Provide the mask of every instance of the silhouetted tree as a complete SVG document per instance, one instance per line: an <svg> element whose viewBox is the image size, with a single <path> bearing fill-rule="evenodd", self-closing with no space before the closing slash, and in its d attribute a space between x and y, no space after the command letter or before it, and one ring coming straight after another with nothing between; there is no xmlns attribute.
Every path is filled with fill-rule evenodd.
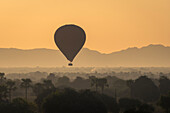
<svg viewBox="0 0 170 113"><path fill-rule="evenodd" d="M130 96L132 99L132 87L134 83L134 81L132 80L127 80L126 83L130 90Z"/></svg>
<svg viewBox="0 0 170 113"><path fill-rule="evenodd" d="M51 80L55 79L55 74L54 73L50 73L47 77L47 79L53 81Z"/></svg>
<svg viewBox="0 0 170 113"><path fill-rule="evenodd" d="M41 106L44 99L45 98L50 94L56 91L56 89L52 83L51 80L44 80L43 83L36 83L33 87L33 92L36 94L37 98L36 97L35 101L38 106L40 112L41 110Z"/></svg>
<svg viewBox="0 0 170 113"><path fill-rule="evenodd" d="M109 87L108 82L107 84L107 79L105 78L99 78L97 79L98 85L101 89L102 95L104 90L105 87Z"/></svg>
<svg viewBox="0 0 170 113"><path fill-rule="evenodd" d="M127 110L124 112L122 113L154 113L154 108L150 105L146 104L142 104L136 108L132 108Z"/></svg>
<svg viewBox="0 0 170 113"><path fill-rule="evenodd" d="M51 80L53 84L57 84L58 77L56 77L54 73L50 73L47 77L47 80Z"/></svg>
<svg viewBox="0 0 170 113"><path fill-rule="evenodd" d="M109 87L108 82L107 84L107 79L105 78L97 78L94 76L90 76L89 78L91 81L91 87L95 86L95 90L97 91L99 86L101 89L102 95L105 87Z"/></svg>
<svg viewBox="0 0 170 113"><path fill-rule="evenodd" d="M33 91L37 97L39 95L43 92L44 88L44 84L40 83L36 83L36 84L32 86Z"/></svg>
<svg viewBox="0 0 170 113"><path fill-rule="evenodd" d="M91 87L95 86L93 87L95 87L95 90L97 93L99 85L96 77L94 76L90 76L89 78L91 81Z"/></svg>
<svg viewBox="0 0 170 113"><path fill-rule="evenodd" d="M16 90L15 83L14 81L10 80L9 79L6 83L9 93L9 97L10 103L12 100L12 91Z"/></svg>
<svg viewBox="0 0 170 113"><path fill-rule="evenodd" d="M51 80L44 80L43 82L45 90L46 89L50 89L54 88L54 86Z"/></svg>
<svg viewBox="0 0 170 113"><path fill-rule="evenodd" d="M21 87L25 88L25 97L27 101L28 89L29 88L31 87L31 83L32 83L31 79L30 79L26 78L28 79L22 79Z"/></svg>
<svg viewBox="0 0 170 113"><path fill-rule="evenodd" d="M158 87L154 84L152 80L145 76L142 76L137 79L135 81L132 87L132 93L133 97L141 99L146 102L149 102L158 100L158 99L160 95L160 93Z"/></svg>
<svg viewBox="0 0 170 113"><path fill-rule="evenodd" d="M37 111L36 106L32 103L30 103L26 101L25 100L20 98L15 98L17 99L12 99L14 100L10 103L0 103L0 113L37 113Z"/></svg>
<svg viewBox="0 0 170 113"><path fill-rule="evenodd" d="M8 93L8 89L6 85L0 85L0 102L3 101L7 101Z"/></svg>
<svg viewBox="0 0 170 113"><path fill-rule="evenodd" d="M5 77L4 78L5 74L6 73L0 73L0 80L4 79Z"/></svg>
<svg viewBox="0 0 170 113"><path fill-rule="evenodd" d="M4 84L6 80L5 73L0 73L0 85L4 85Z"/></svg>
<svg viewBox="0 0 170 113"><path fill-rule="evenodd" d="M85 79L81 77L77 76L75 80L70 84L71 86L72 87L76 89L89 89L90 87L90 80L89 79Z"/></svg>
<svg viewBox="0 0 170 113"><path fill-rule="evenodd" d="M162 107L162 108L166 110L166 113L170 113L170 93L167 95L162 95L158 103L158 105Z"/></svg>
<svg viewBox="0 0 170 113"><path fill-rule="evenodd" d="M142 104L138 109L138 113L153 113L154 111L154 107L152 105L146 104Z"/></svg>
<svg viewBox="0 0 170 113"><path fill-rule="evenodd" d="M57 86L68 86L70 82L70 79L66 76L62 76L64 77L59 77L57 82Z"/></svg>
<svg viewBox="0 0 170 113"><path fill-rule="evenodd" d="M126 98L123 98L119 99L119 104L121 111L124 111L122 112L127 111L132 109L136 109L140 107L139 106L142 104L139 100Z"/></svg>
<svg viewBox="0 0 170 113"><path fill-rule="evenodd" d="M69 89L65 89L64 91L58 92L55 93L49 96L45 101L43 105L44 113L77 113L107 113L107 110L104 104L99 98L95 96L95 94L89 91L81 92L79 93L73 90Z"/></svg>
<svg viewBox="0 0 170 113"><path fill-rule="evenodd" d="M105 105L109 113L119 113L120 108L115 98L102 94L103 95L98 95L100 99L101 98L102 101Z"/></svg>
<svg viewBox="0 0 170 113"><path fill-rule="evenodd" d="M168 93L170 90L170 80L165 76L161 76L159 80L160 85L159 86L161 95L162 94L168 94Z"/></svg>

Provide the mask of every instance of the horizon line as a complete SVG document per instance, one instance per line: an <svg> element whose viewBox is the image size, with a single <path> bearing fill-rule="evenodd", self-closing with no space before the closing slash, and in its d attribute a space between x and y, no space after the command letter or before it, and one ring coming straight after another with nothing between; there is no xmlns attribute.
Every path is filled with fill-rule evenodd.
<svg viewBox="0 0 170 113"><path fill-rule="evenodd" d="M154 46L159 46L166 47L170 47L170 46L166 46L162 44L148 44L148 45L140 47L134 47L136 46L125 48L127 49L123 49L111 52L107 53L101 52L97 50L91 49L87 47L83 47L82 49L87 49L93 51L95 51L102 54L112 54L112 53L124 51L130 49L135 49L133 48L140 49L145 47ZM58 51L59 50L56 46L56 49L52 48L35 48L25 49L12 47L4 48L5 47L0 47L0 49L12 49L25 50L27 51L32 50L39 50L37 49L41 50L39 49L53 50Z"/></svg>

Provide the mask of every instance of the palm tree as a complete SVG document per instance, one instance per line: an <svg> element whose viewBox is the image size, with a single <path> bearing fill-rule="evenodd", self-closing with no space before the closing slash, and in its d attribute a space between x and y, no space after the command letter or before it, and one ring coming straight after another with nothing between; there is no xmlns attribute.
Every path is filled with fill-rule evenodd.
<svg viewBox="0 0 170 113"><path fill-rule="evenodd" d="M43 82L44 86L46 89L50 89L54 88L54 86L51 80L44 80Z"/></svg>
<svg viewBox="0 0 170 113"><path fill-rule="evenodd" d="M27 101L27 96L28 88L31 87L31 83L32 83L31 79L27 79L29 78L25 79L22 79L21 87L25 88L25 97Z"/></svg>
<svg viewBox="0 0 170 113"><path fill-rule="evenodd" d="M107 79L105 78L99 78L98 80L97 78L98 85L101 89L102 95L105 87L105 86L108 87L109 87L108 82L107 84Z"/></svg>
<svg viewBox="0 0 170 113"><path fill-rule="evenodd" d="M130 90L130 98L132 98L132 87L134 83L134 80L127 80L126 83Z"/></svg>
<svg viewBox="0 0 170 113"><path fill-rule="evenodd" d="M107 82L107 79L105 78L97 78L94 76L90 76L89 78L91 81L91 87L95 86L96 92L97 92L99 86L101 89L102 95L103 93L105 86L109 87L107 86L109 86Z"/></svg>
<svg viewBox="0 0 170 113"><path fill-rule="evenodd" d="M91 87L95 86L95 88L96 92L97 92L99 84L98 85L98 81L96 77L94 76L90 76L89 78L91 82Z"/></svg>
<svg viewBox="0 0 170 113"><path fill-rule="evenodd" d="M10 80L9 79L6 83L8 90L10 103L12 99L12 91L16 90L15 83L14 81Z"/></svg>
<svg viewBox="0 0 170 113"><path fill-rule="evenodd" d="M0 73L0 85L4 85L6 78L5 77L5 73Z"/></svg>

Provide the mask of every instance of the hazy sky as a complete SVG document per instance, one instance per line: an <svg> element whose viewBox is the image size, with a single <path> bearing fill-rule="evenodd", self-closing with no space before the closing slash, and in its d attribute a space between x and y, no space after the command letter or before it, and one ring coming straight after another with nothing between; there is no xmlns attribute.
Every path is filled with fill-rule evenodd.
<svg viewBox="0 0 170 113"><path fill-rule="evenodd" d="M145 46L149 44L163 44L169 47L170 43L170 0L0 0L0 47L3 47L7 48L11 47L24 49L41 48L56 48L53 36L56 29L62 25L67 24L75 24L80 26L86 31L87 37L87 41L85 47L107 53L136 46L138 47Z"/></svg>

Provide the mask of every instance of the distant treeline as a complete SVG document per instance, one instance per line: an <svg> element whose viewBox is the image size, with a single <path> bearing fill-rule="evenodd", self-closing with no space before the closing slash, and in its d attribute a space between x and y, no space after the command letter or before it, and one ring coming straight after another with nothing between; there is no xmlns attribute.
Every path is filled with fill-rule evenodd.
<svg viewBox="0 0 170 113"><path fill-rule="evenodd" d="M20 74L11 74L5 75L5 73L0 73L0 113L170 113L170 79L168 78L169 74L159 73L156 78L154 73L128 72L120 72L118 73L112 72L112 74L95 72L93 73L57 73L33 72L34 73ZM131 77L136 77L136 79L127 79L129 75ZM120 78L117 77L120 76Z"/></svg>
<svg viewBox="0 0 170 113"><path fill-rule="evenodd" d="M148 73L150 72L154 74L157 74L161 72L164 73L170 73L170 67L74 67L70 68L65 66L61 67L42 67L36 66L38 67L0 67L0 72L5 72L6 74L13 73L24 73L35 72L37 71L51 73L49 72L54 72L69 73L67 72L76 73L92 73L96 72L101 73L108 73L117 72L115 73L124 72L135 72Z"/></svg>

